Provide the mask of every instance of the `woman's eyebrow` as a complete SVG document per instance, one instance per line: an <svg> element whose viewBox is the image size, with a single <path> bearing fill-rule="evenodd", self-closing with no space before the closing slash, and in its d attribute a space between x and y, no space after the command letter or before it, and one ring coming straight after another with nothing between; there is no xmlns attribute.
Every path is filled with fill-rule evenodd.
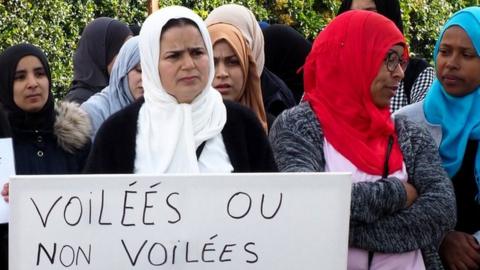
<svg viewBox="0 0 480 270"><path fill-rule="evenodd" d="M218 57L220 56L214 56L214 59L227 59L236 57L238 57L234 54L225 56Z"/></svg>

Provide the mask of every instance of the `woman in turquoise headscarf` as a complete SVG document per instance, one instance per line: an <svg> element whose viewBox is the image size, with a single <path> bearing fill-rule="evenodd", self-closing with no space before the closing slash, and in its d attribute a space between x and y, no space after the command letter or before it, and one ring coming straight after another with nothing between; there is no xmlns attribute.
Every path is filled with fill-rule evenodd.
<svg viewBox="0 0 480 270"><path fill-rule="evenodd" d="M443 166L452 180L455 189L458 221L454 231L450 231L446 234L440 247L443 262L445 266L451 269L480 269L480 149L478 145L480 138L480 7L471 7L459 11L450 18L442 29L434 51L434 56L437 78L429 90L424 102L408 106L399 111L397 115L404 115L426 127L436 140L442 160Z"/></svg>

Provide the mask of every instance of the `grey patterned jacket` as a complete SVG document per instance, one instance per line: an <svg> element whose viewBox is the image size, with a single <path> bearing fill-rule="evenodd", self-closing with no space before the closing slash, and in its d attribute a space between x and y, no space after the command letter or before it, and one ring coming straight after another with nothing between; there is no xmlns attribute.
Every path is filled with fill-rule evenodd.
<svg viewBox="0 0 480 270"><path fill-rule="evenodd" d="M438 247L445 233L454 228L456 221L456 209L454 192L451 182L443 169L435 144L429 133L404 117L399 116L395 121L395 125L408 174L409 182L415 186L419 196L411 207L405 209L406 199L406 192L399 179L391 178L374 182L363 182L352 184L352 194L349 239L349 245L374 252L393 253L401 253L421 249L424 261L427 269L443 269L438 252ZM323 132L316 116L308 103L304 102L297 106L282 113L275 121L270 131L270 141L279 170L285 172L321 172L325 170L325 160L323 152Z"/></svg>

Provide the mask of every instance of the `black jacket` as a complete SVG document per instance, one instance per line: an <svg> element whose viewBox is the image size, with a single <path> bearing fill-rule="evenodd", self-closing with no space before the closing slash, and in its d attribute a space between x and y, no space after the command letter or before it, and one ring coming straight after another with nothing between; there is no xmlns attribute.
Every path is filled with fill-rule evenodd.
<svg viewBox="0 0 480 270"><path fill-rule="evenodd" d="M475 181L475 161L478 145L478 141L472 140L468 142L463 161L460 170L452 177L452 181L455 191L457 206L457 222L455 230L473 234L480 230L480 205L476 202L475 197L478 191Z"/></svg>
<svg viewBox="0 0 480 270"><path fill-rule="evenodd" d="M276 117L277 116L286 109L293 107L296 105L295 99L292 92L282 80L277 76L266 68L265 67L261 75L261 81L262 95L265 109L267 113L271 114Z"/></svg>
<svg viewBox="0 0 480 270"><path fill-rule="evenodd" d="M13 146L15 162L16 175L58 174L76 174L81 172L86 161L90 148L90 123L87 115L82 111L75 104L63 102L55 106L55 121L53 131L37 130L33 128L21 127L12 127L13 139ZM4 224L0 224L0 269L8 269L8 223Z"/></svg>
<svg viewBox="0 0 480 270"><path fill-rule="evenodd" d="M15 161L16 174L20 175L39 174L76 174L82 171L91 146L90 139L90 127L88 116L78 108L78 106L72 103L62 102L55 106L56 115L54 128L53 132L33 129L28 129L12 128L13 136L13 145Z"/></svg>
<svg viewBox="0 0 480 270"><path fill-rule="evenodd" d="M237 103L225 101L227 112L227 121L222 131L222 135L227 152L235 172L276 172L277 168L273 156L267 137L256 116L253 112ZM137 122L139 111L144 101L142 99L119 111L106 120L97 133L93 147L85 168L85 173L134 173L135 150L137 129Z"/></svg>

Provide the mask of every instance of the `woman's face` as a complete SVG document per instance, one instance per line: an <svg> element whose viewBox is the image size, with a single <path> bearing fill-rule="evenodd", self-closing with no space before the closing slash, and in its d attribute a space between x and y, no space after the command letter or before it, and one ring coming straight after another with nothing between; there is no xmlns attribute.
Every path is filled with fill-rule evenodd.
<svg viewBox="0 0 480 270"><path fill-rule="evenodd" d="M195 26L189 25L175 26L162 33L160 41L159 75L162 85L167 92L176 98L179 103L191 103L202 91L207 85L209 73L209 60L206 48L199 30Z"/></svg>
<svg viewBox="0 0 480 270"><path fill-rule="evenodd" d="M352 3L350 10L365 10L377 12L376 6L374 0L353 0Z"/></svg>
<svg viewBox="0 0 480 270"><path fill-rule="evenodd" d="M49 93L49 82L45 68L37 57L29 55L21 58L17 65L14 77L13 90L13 96L15 104L21 109L26 112L37 112L41 110L47 102Z"/></svg>
<svg viewBox="0 0 480 270"><path fill-rule="evenodd" d="M404 70L402 69L401 62L404 49L401 45L395 45L390 49L385 58L379 70L377 75L373 81L371 85L371 91L373 103L379 108L387 108L390 104L390 100L396 93L401 81L404 77Z"/></svg>
<svg viewBox="0 0 480 270"><path fill-rule="evenodd" d="M446 92L453 96L464 96L472 92L480 86L480 57L477 53L470 39L464 30L457 26L452 26L445 31L439 46L436 63L436 69L437 77L443 86Z"/></svg>
<svg viewBox="0 0 480 270"><path fill-rule="evenodd" d="M239 59L230 45L226 41L222 40L213 45L215 69L215 77L213 83L213 87L219 91L224 99L235 101L239 101L243 90L244 75L242 69Z"/></svg>
<svg viewBox="0 0 480 270"><path fill-rule="evenodd" d="M129 88L134 100L136 100L143 96L144 90L143 91L142 78L142 71L140 63L138 63L134 68L129 71L127 76Z"/></svg>

